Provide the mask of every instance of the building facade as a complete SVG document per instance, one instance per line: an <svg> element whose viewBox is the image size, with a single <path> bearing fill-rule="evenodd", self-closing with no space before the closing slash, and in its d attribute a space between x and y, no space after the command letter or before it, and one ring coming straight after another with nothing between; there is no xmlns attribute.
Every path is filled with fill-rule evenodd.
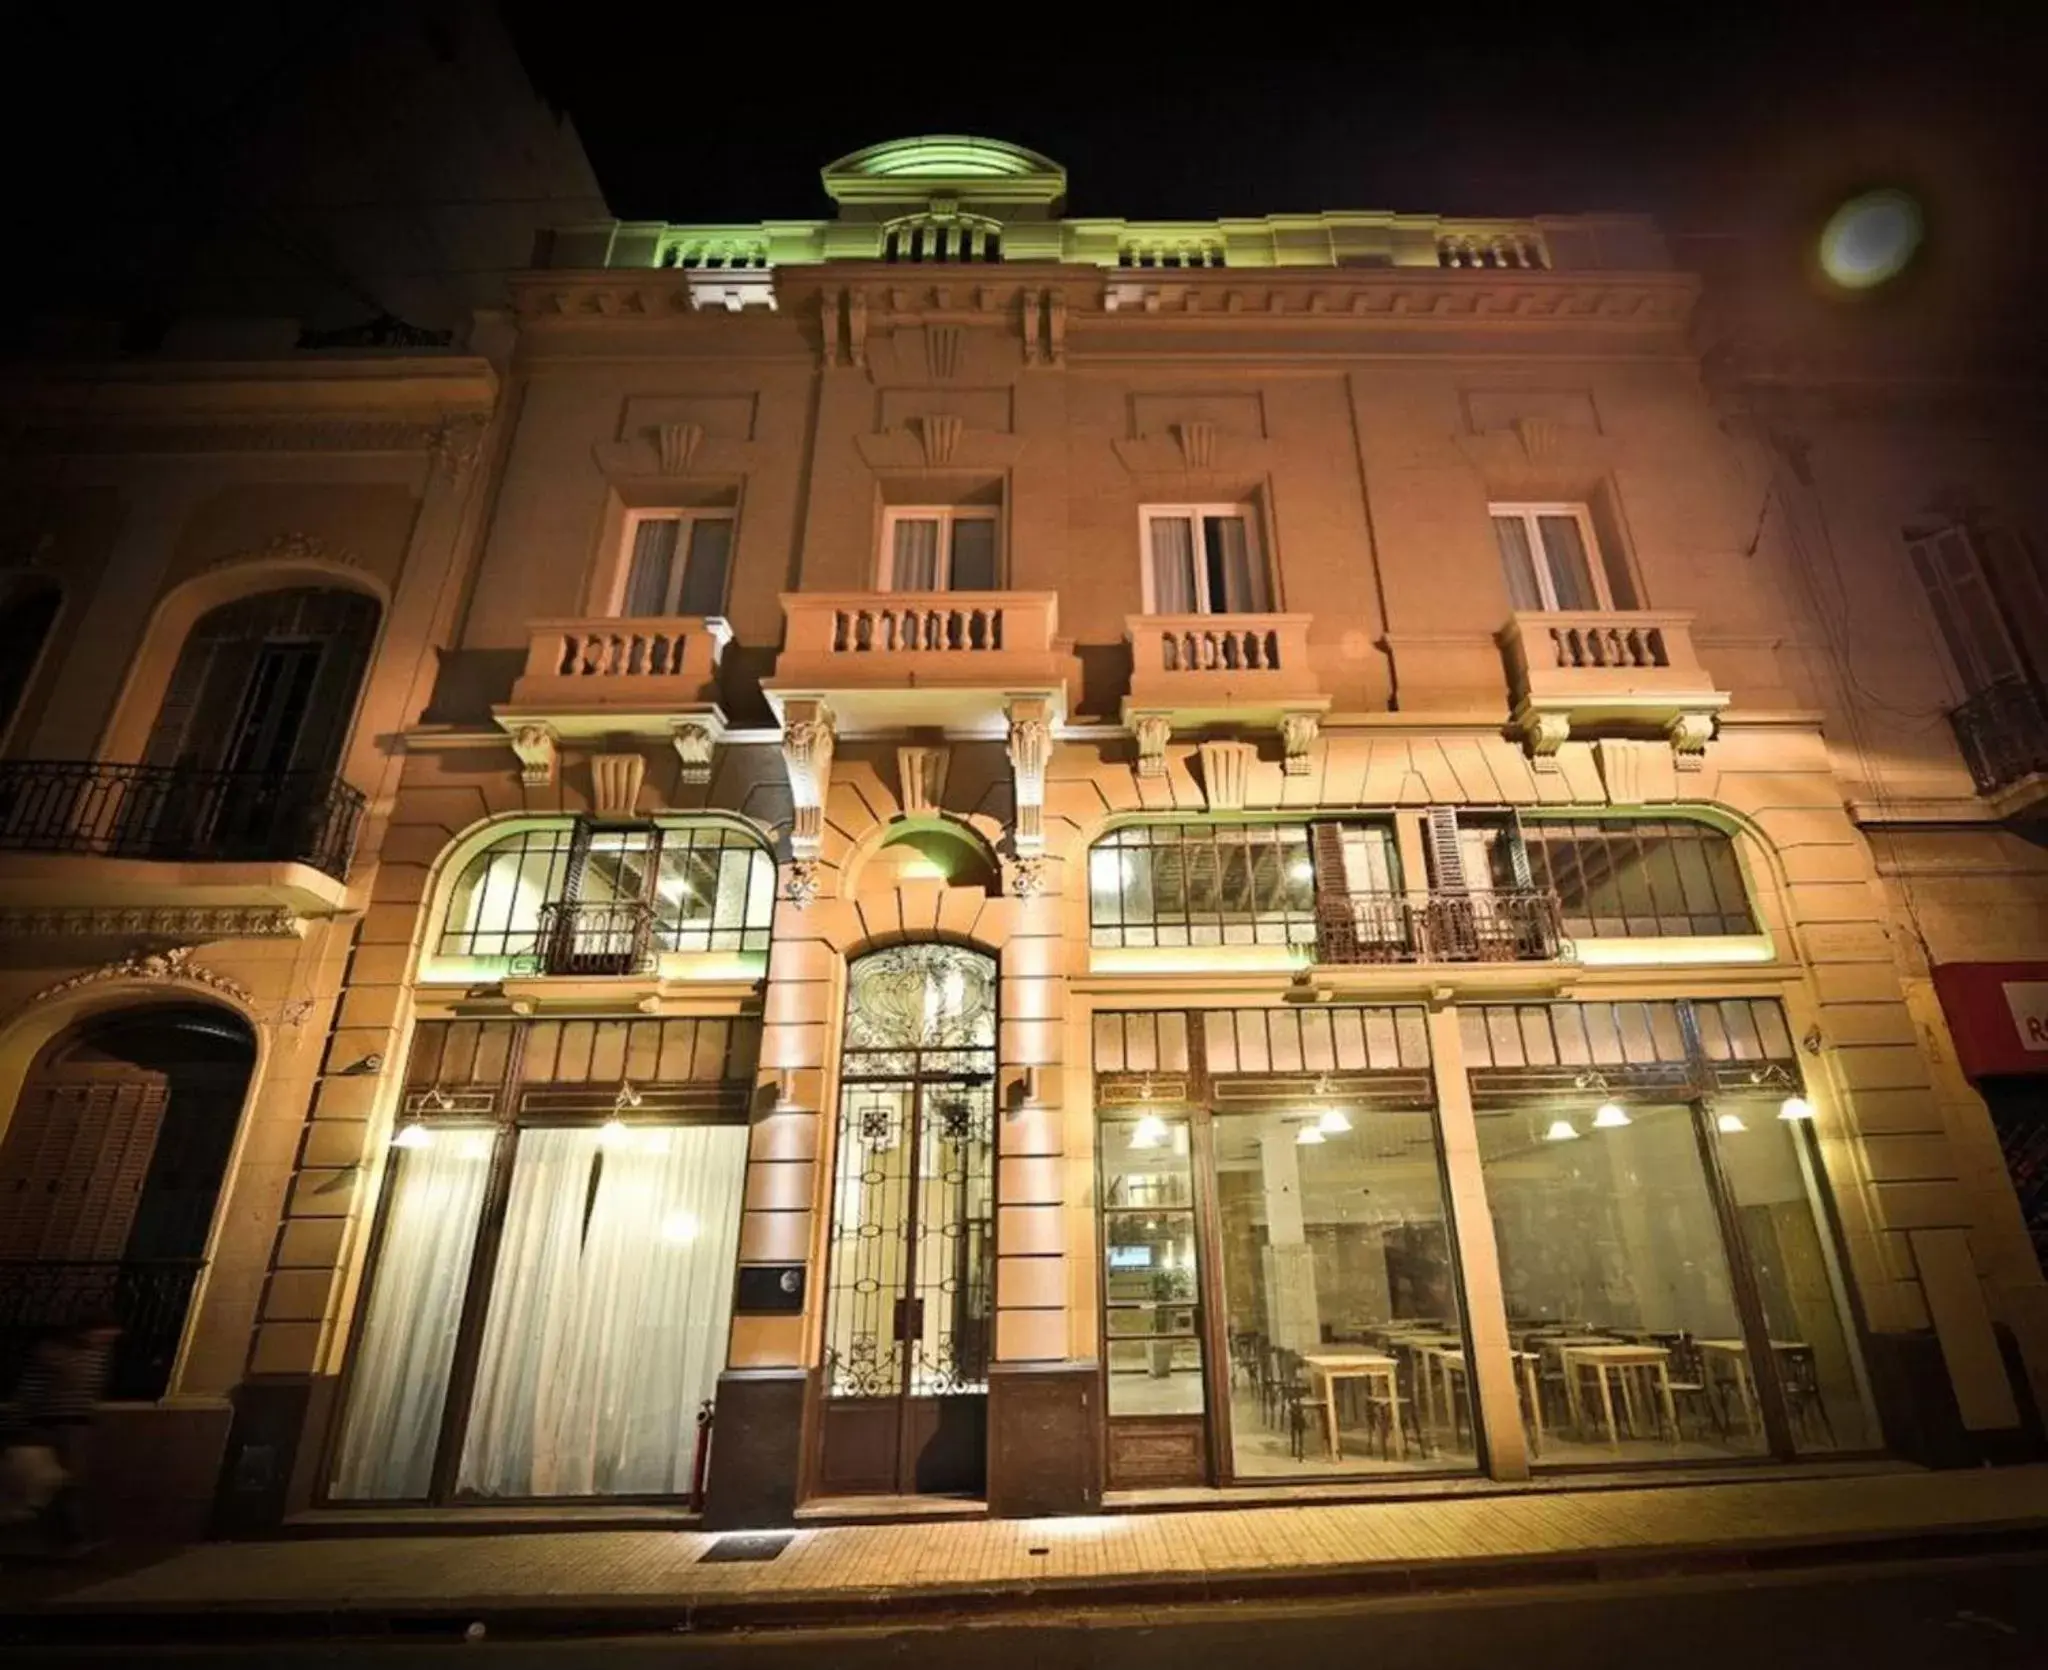
<svg viewBox="0 0 2048 1670"><path fill-rule="evenodd" d="M101 556L78 627L18 577L11 780L1 1183L50 1203L8 1231L20 1290L51 1293L60 1263L134 1308L122 1420L185 1464L184 1512L223 1531L427 1506L693 1502L716 1525L780 1525L802 1510L1076 1512L1184 1490L1401 1489L1416 1479L1874 1455L1974 1461L2026 1454L2048 1378L2048 1309L2013 1182L1932 963L2040 959L2043 872L2011 784L1977 775L1944 718L1877 738L1791 519L1758 515L1786 462L1747 381L1707 377L1694 323L1700 288L1645 221L1606 216L1472 223L1366 212L1162 225L1062 218L1063 171L1014 145L937 137L872 147L824 170L833 219L739 227L566 226L465 353L449 349L116 385L139 427L275 410L349 439L317 468L225 482L124 439L105 482L66 462L66 539ZM1852 557L1905 681L1940 681L1913 547L1873 510ZM2015 529L2039 524L2023 478L1952 460ZM1939 901L1950 957L1906 934ZM98 455L56 414L47 453Z"/></svg>

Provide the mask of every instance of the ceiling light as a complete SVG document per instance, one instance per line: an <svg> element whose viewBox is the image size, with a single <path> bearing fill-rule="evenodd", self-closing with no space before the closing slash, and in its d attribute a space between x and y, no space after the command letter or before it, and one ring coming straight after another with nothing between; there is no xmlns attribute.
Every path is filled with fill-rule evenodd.
<svg viewBox="0 0 2048 1670"><path fill-rule="evenodd" d="M630 1133L627 1126L618 1118L606 1120L598 1129L596 1141L602 1149L616 1149L625 1145L629 1139Z"/></svg>
<svg viewBox="0 0 2048 1670"><path fill-rule="evenodd" d="M1846 289L1869 289L1897 275L1908 265L1922 240L1923 224L1919 207L1909 195L1897 190L1879 190L1860 195L1840 207L1828 221L1818 244L1821 268L1834 283Z"/></svg>
<svg viewBox="0 0 2048 1670"><path fill-rule="evenodd" d="M1297 1145L1322 1145L1326 1140L1325 1135L1318 1125L1311 1123L1299 1127L1296 1139Z"/></svg>
<svg viewBox="0 0 2048 1670"><path fill-rule="evenodd" d="M1723 1111L1716 1117L1716 1130L1724 1134L1739 1134L1747 1131L1747 1126L1738 1113L1731 1111Z"/></svg>
<svg viewBox="0 0 2048 1670"><path fill-rule="evenodd" d="M431 1146L432 1134L425 1125L415 1122L404 1124L393 1136L391 1144L395 1148L417 1150Z"/></svg>
<svg viewBox="0 0 2048 1670"><path fill-rule="evenodd" d="M1559 1118L1552 1122L1544 1136L1544 1140L1552 1142L1574 1140L1580 1135L1569 1119Z"/></svg>
<svg viewBox="0 0 2048 1670"><path fill-rule="evenodd" d="M1790 1122L1810 1120L1814 1118L1814 1110L1811 1104L1802 1096L1796 1094L1786 1098L1782 1103L1777 1117L1781 1120Z"/></svg>
<svg viewBox="0 0 2048 1670"><path fill-rule="evenodd" d="M1610 1100L1601 1104L1596 1111L1592 1123L1596 1129L1609 1129L1625 1127L1632 1123L1630 1116L1618 1103Z"/></svg>
<svg viewBox="0 0 2048 1670"><path fill-rule="evenodd" d="M1336 1135L1350 1133L1353 1127L1347 1115L1340 1109L1332 1108L1322 1112L1317 1120L1317 1128L1326 1135Z"/></svg>
<svg viewBox="0 0 2048 1670"><path fill-rule="evenodd" d="M1167 1129L1164 1119L1155 1114L1146 1114L1139 1119L1132 1132L1129 1145L1133 1149L1143 1149L1157 1146L1165 1137Z"/></svg>

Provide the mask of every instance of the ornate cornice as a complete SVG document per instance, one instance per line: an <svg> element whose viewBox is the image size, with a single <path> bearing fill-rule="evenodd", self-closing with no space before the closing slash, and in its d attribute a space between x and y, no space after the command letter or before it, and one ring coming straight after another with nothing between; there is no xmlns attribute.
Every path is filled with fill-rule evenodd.
<svg viewBox="0 0 2048 1670"><path fill-rule="evenodd" d="M32 1008L75 990L107 982L134 981L201 986L247 1006L253 1003L252 995L240 983L227 976L191 963L194 947L180 946L162 950L133 952L118 960L67 978L42 989L28 1003Z"/></svg>
<svg viewBox="0 0 2048 1670"><path fill-rule="evenodd" d="M289 908L269 906L127 907L76 907L0 909L0 938L54 937L73 938L117 936L198 940L301 937L304 921Z"/></svg>
<svg viewBox="0 0 2048 1670"><path fill-rule="evenodd" d="M475 414L422 423L371 418L300 417L282 413L270 418L116 423L35 423L24 426L13 443L18 452L43 456L110 456L149 454L340 452L425 455L456 475L475 461L485 420Z"/></svg>

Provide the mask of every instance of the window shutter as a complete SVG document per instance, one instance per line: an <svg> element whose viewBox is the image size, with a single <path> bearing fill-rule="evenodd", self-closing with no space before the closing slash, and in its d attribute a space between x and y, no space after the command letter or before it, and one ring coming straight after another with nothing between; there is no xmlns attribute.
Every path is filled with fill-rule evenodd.
<svg viewBox="0 0 2048 1670"><path fill-rule="evenodd" d="M1310 824L1310 830L1316 900L1319 961L1327 963L1346 963L1358 960L1357 930L1344 856L1342 826L1336 822L1320 821Z"/></svg>
<svg viewBox="0 0 2048 1670"><path fill-rule="evenodd" d="M1514 885L1518 891L1533 891L1534 881L1530 857L1524 835L1520 814L1516 811L1504 833L1507 842Z"/></svg>
<svg viewBox="0 0 2048 1670"><path fill-rule="evenodd" d="M1470 960L1477 950L1477 937L1456 808L1434 807L1429 809L1425 835L1434 892L1423 911L1428 948L1423 955L1436 960Z"/></svg>
<svg viewBox="0 0 2048 1670"><path fill-rule="evenodd" d="M1431 807L1425 832L1433 886L1440 891L1464 892L1467 884L1456 808Z"/></svg>

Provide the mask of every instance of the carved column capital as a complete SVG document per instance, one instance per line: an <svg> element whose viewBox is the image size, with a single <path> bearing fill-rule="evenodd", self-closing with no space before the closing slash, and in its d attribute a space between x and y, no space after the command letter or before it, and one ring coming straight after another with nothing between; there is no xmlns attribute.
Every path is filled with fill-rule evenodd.
<svg viewBox="0 0 2048 1670"><path fill-rule="evenodd" d="M1673 750L1675 768L1682 771L1697 771L1703 767L1705 747L1715 734L1715 719L1711 713L1701 712L1678 713L1667 725L1666 734Z"/></svg>
<svg viewBox="0 0 2048 1670"><path fill-rule="evenodd" d="M679 781L684 784L701 786L710 782L718 734L712 726L700 720L678 720L671 725L671 741L680 761Z"/></svg>
<svg viewBox="0 0 2048 1670"><path fill-rule="evenodd" d="M792 700L785 704L782 751L792 793L794 810L791 838L792 853L799 859L815 859L822 848L823 807L828 793L836 737L832 712L823 702L812 699Z"/></svg>
<svg viewBox="0 0 2048 1670"><path fill-rule="evenodd" d="M1165 750L1171 735L1171 721L1165 714L1145 713L1133 716L1129 723L1138 748L1137 775L1142 779L1157 779L1166 776Z"/></svg>
<svg viewBox="0 0 2048 1670"><path fill-rule="evenodd" d="M1283 769L1286 775L1308 775L1311 769L1310 752L1319 736L1320 715L1314 712L1292 712L1281 715L1280 732L1283 744Z"/></svg>
<svg viewBox="0 0 2048 1670"><path fill-rule="evenodd" d="M1521 724L1522 735L1534 768L1540 771L1557 771L1559 767L1555 756L1570 734L1570 722L1566 715L1547 712L1531 713Z"/></svg>
<svg viewBox="0 0 2048 1670"><path fill-rule="evenodd" d="M551 787L555 779L557 763L557 740L551 728L541 723L526 723L518 726L511 734L511 746L519 762L522 785L531 788Z"/></svg>
<svg viewBox="0 0 2048 1670"><path fill-rule="evenodd" d="M1008 753L1013 772L1016 809L1014 845L1019 857L1041 853L1044 844L1043 823L1044 782L1052 747L1052 703L1044 697L1013 698L1009 704Z"/></svg>

